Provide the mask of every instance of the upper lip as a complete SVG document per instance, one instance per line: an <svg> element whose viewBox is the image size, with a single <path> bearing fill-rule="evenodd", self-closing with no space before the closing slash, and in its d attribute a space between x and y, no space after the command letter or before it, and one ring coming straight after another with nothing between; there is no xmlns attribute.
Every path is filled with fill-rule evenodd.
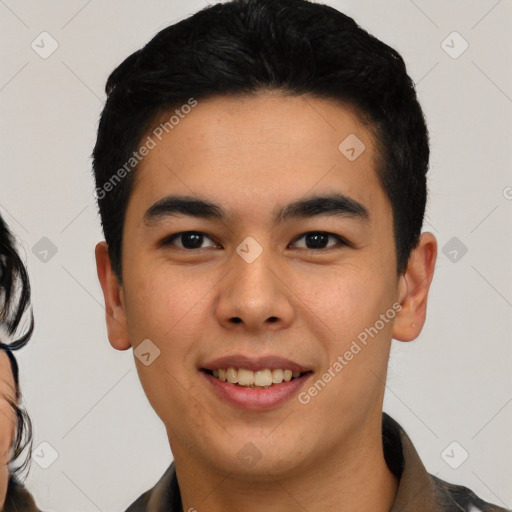
<svg viewBox="0 0 512 512"><path fill-rule="evenodd" d="M200 368L210 370L233 368L242 368L257 371L267 369L281 369L285 370L288 369L297 372L303 373L311 370L288 359L272 355L260 357L249 357L242 355L229 355L207 362Z"/></svg>

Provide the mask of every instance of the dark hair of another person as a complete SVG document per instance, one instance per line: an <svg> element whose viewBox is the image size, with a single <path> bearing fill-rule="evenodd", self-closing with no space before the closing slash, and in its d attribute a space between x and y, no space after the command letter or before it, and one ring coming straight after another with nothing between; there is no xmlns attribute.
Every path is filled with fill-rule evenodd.
<svg viewBox="0 0 512 512"><path fill-rule="evenodd" d="M403 59L396 51L367 32L348 16L328 6L303 0L235 0L210 6L181 21L162 30L141 49L128 56L109 76L106 86L107 100L100 119L93 157L93 165L99 210L113 269L122 284L122 236L126 209L134 181L134 172L130 172L106 192L103 188L129 159L163 114L186 104L190 98L200 101L211 97L249 95L271 90L292 96L306 95L327 100L352 108L377 141L376 172L392 209L398 276L405 271L410 254L419 242L427 198L426 177L429 159L429 138L424 116Z"/></svg>
<svg viewBox="0 0 512 512"><path fill-rule="evenodd" d="M10 337L15 336L25 315L25 311L29 310L31 289L27 271L16 250L13 235L0 215L0 323L5 333ZM11 460L9 462L11 475L18 475L28 467L32 448L32 426L29 415L21 406L22 393L19 384L19 368L13 352L25 346L31 337L34 329L34 320L32 311L30 309L30 320L25 332L14 341L0 340L0 350L5 351L10 361L15 383L15 393L16 401L12 401L9 397L5 397L15 412L17 421L13 443ZM28 452L22 464L15 466L13 464L28 446Z"/></svg>

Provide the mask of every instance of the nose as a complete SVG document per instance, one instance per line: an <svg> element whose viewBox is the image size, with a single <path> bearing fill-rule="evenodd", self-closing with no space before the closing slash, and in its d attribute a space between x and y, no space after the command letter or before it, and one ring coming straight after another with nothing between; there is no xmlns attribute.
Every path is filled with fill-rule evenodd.
<svg viewBox="0 0 512 512"><path fill-rule="evenodd" d="M266 330L276 330L288 327L293 321L294 314L293 301L293 293L286 281L286 275L266 248L254 261L249 262L237 253L233 256L231 269L221 283L216 300L215 312L218 322L224 327L232 329L242 329L256 334Z"/></svg>

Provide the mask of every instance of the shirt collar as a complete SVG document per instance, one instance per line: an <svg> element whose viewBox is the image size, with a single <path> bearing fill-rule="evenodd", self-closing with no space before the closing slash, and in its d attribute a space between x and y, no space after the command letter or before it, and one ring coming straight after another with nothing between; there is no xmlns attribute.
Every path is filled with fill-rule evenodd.
<svg viewBox="0 0 512 512"><path fill-rule="evenodd" d="M424 466L410 439L403 429L395 420L383 412L383 420L382 429L384 453L387 465L399 480L399 486L391 512L419 512L437 510L445 510L439 506L435 482Z"/></svg>

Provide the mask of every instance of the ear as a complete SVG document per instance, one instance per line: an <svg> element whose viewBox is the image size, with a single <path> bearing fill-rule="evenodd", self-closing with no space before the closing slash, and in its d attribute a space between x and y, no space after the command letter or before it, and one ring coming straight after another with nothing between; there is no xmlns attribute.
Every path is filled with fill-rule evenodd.
<svg viewBox="0 0 512 512"><path fill-rule="evenodd" d="M124 300L123 288L113 270L108 252L108 244L104 241L98 243L95 248L95 253L97 273L103 292L105 304L106 322L109 341L113 348L120 350L128 350L131 346L131 342L128 333Z"/></svg>
<svg viewBox="0 0 512 512"><path fill-rule="evenodd" d="M399 280L399 301L402 307L395 318L392 337L400 341L411 341L418 337L425 323L428 293L433 277L437 254L437 242L435 237L432 233L426 232L421 235L418 246L411 253L406 270Z"/></svg>

